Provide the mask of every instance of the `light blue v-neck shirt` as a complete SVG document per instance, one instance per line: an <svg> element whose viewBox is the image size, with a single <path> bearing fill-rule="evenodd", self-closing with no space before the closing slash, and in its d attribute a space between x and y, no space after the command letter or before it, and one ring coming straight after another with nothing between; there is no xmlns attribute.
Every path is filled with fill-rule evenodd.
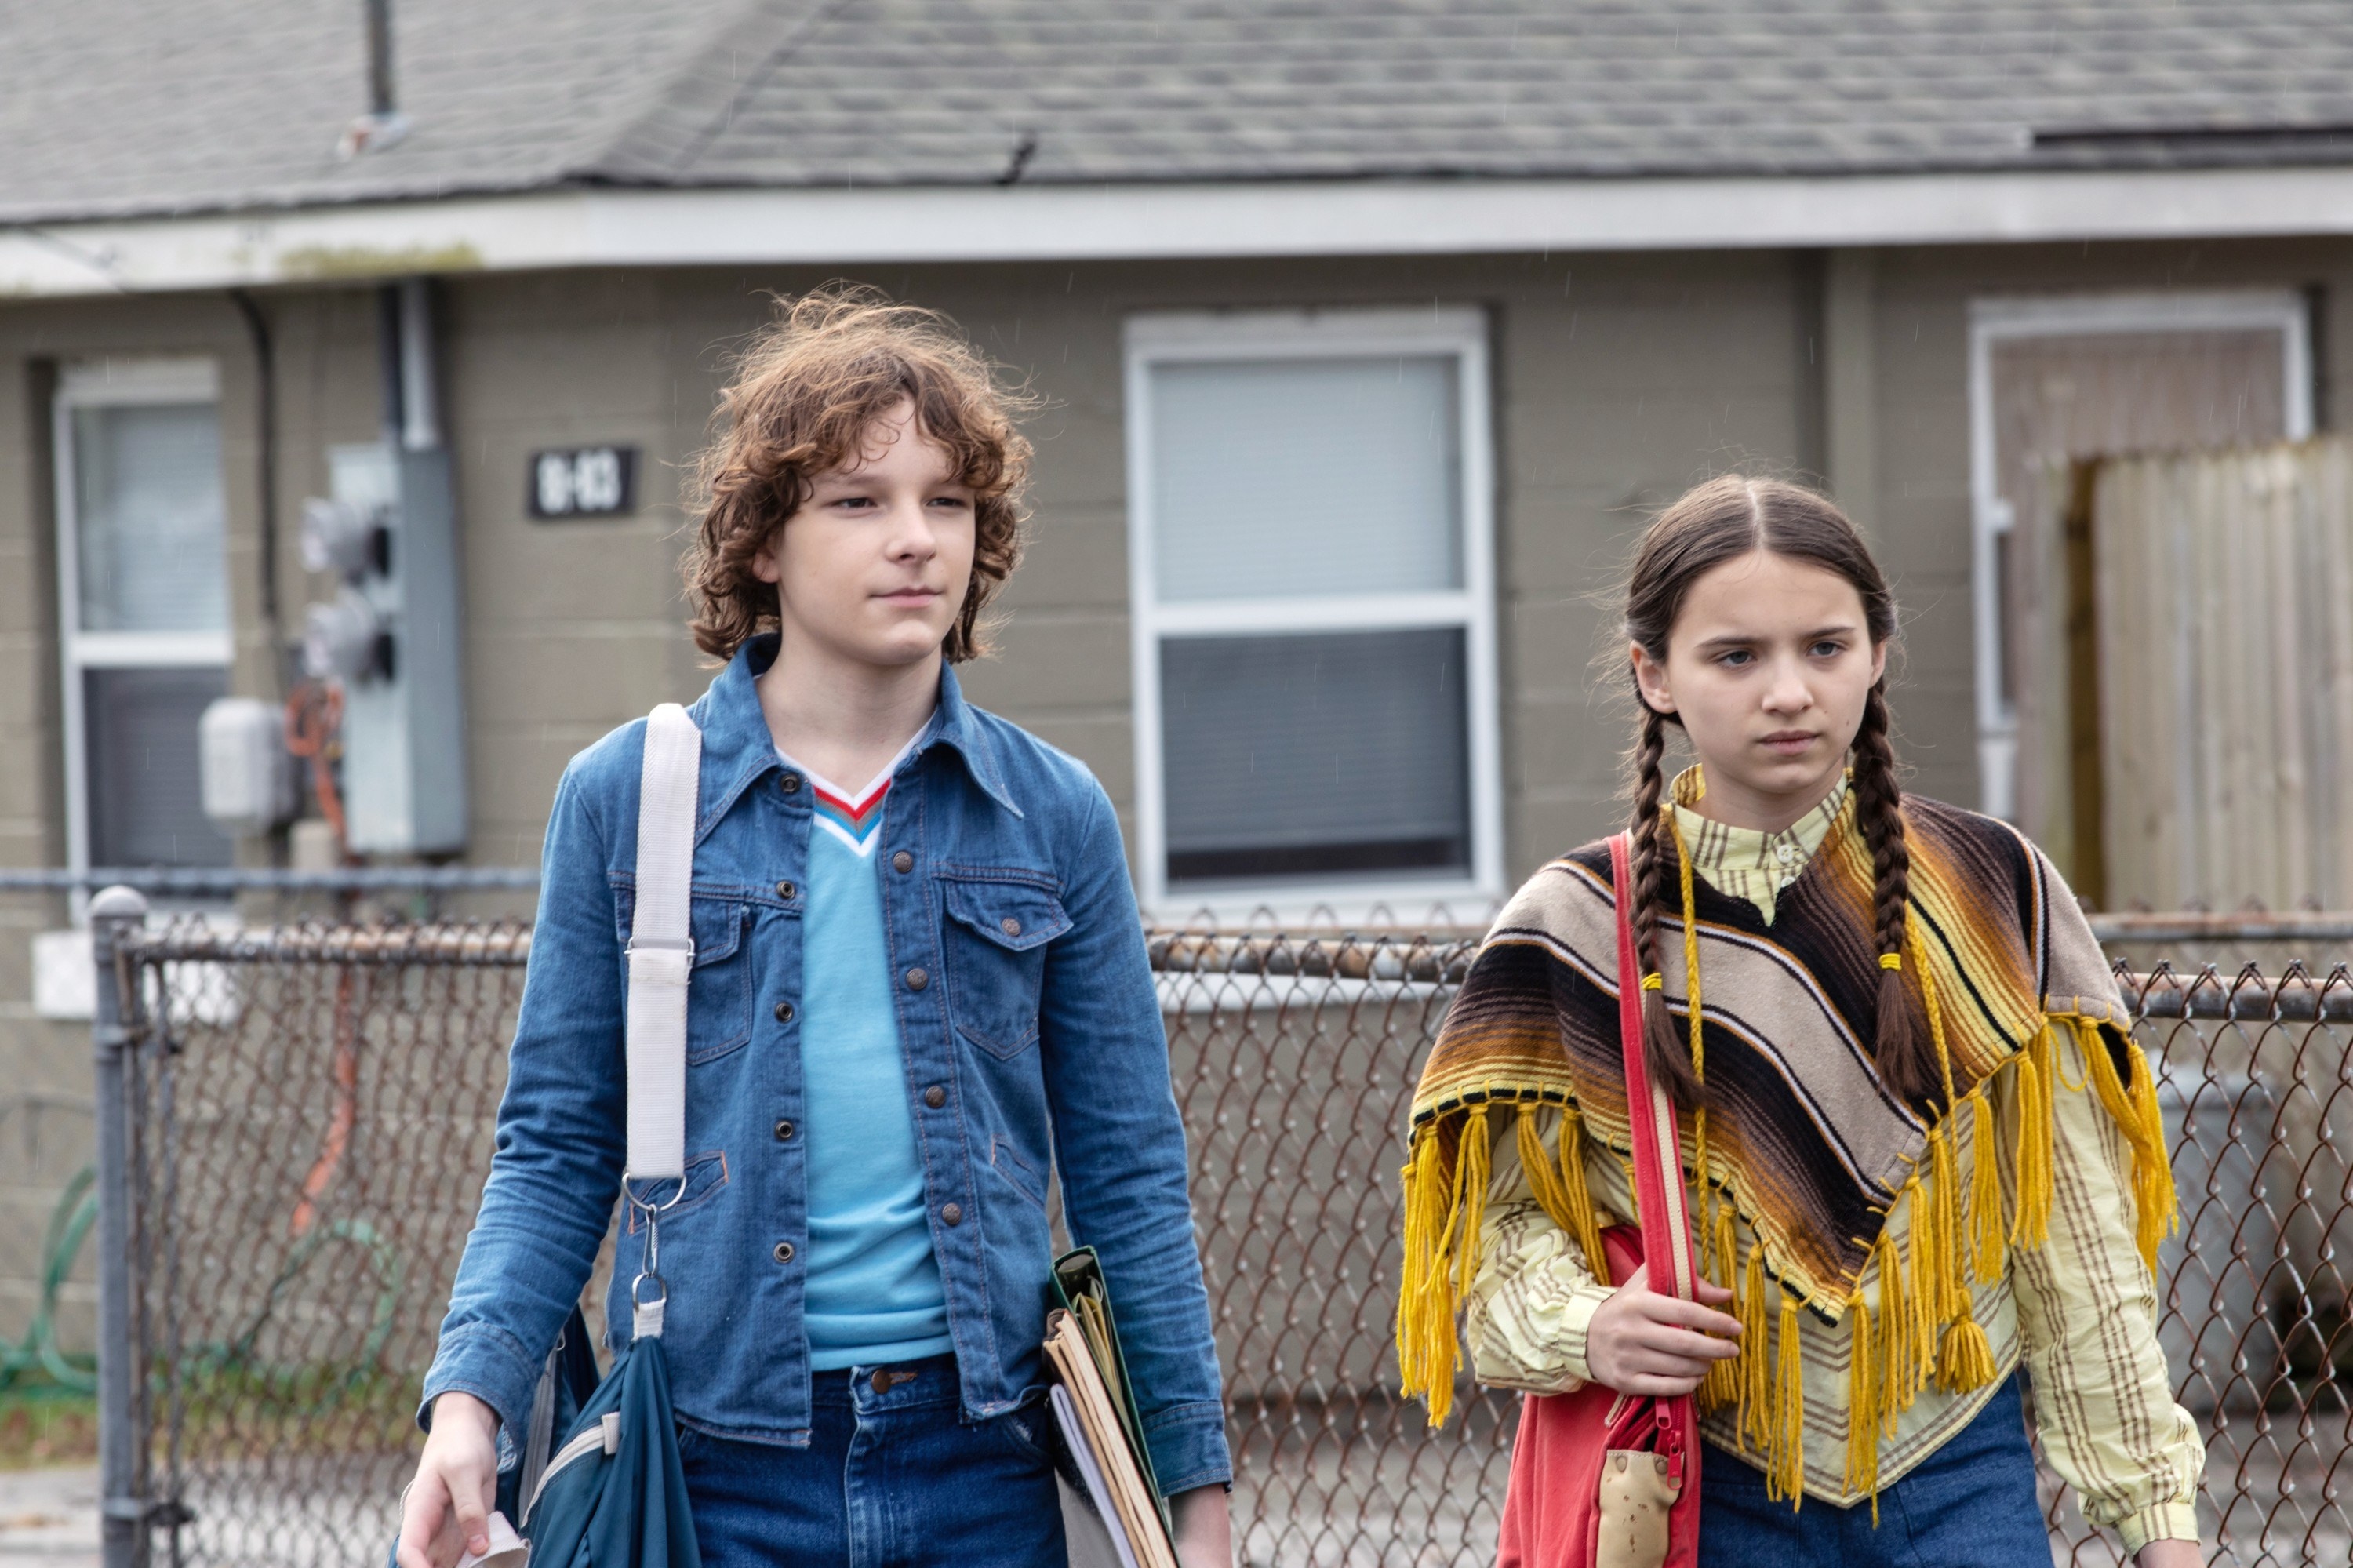
<svg viewBox="0 0 2353 1568"><path fill-rule="evenodd" d="M807 1146L807 1257L804 1319L813 1372L903 1361L950 1351L943 1277L934 1254L892 985L877 853L892 774L921 735L863 790L851 795L793 761L816 791L807 867L801 1028Z"/></svg>

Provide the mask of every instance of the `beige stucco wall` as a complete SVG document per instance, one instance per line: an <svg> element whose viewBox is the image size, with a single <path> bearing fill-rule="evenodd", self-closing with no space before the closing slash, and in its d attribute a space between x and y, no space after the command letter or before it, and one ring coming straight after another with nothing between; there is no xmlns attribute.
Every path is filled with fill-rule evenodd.
<svg viewBox="0 0 2353 1568"><path fill-rule="evenodd" d="M1798 270L1787 256L1724 256L870 270L862 275L903 296L944 308L1052 401L1031 429L1039 447L1031 552L1007 595L999 655L965 672L974 696L1089 761L1126 814L1134 802L1120 350L1123 319L1141 310L1437 302L1486 306L1493 319L1507 862L1514 876L1609 821L1621 726L1588 724L1599 610L1587 597L1611 580L1645 507L1734 461L1792 469L1809 382L1797 325ZM479 856L512 859L531 853L562 758L661 696L695 689L670 568L681 514L650 505L634 521L534 524L522 515L524 454L569 440L633 440L645 448L648 500L662 497L667 466L691 459L727 346L764 319L760 291L806 288L823 273L720 274L467 281L448 289L448 402L465 492Z"/></svg>
<svg viewBox="0 0 2353 1568"><path fill-rule="evenodd" d="M1966 311L1976 294L2139 288L2319 285L2342 299L2353 255L2341 242L1892 251L1872 258L1866 293L1838 313L1839 343L1823 343L1819 260L1778 252L861 270L856 274L901 296L944 308L1052 401L1037 421L1036 522L1029 558L1006 596L1000 655L966 672L973 696L1086 759L1134 826L1120 343L1122 320L1138 310L1366 303L1481 305L1493 320L1503 758L1509 875L1611 825L1624 725L1595 688L1607 594L1647 511L1697 480L1740 463L1803 475L1855 449L1853 429L1824 431L1821 376L1833 345L1869 392L1829 406L1869 410L1866 514L1908 613L1899 717L1917 789L1968 803L1977 799L1969 612ZM692 696L706 678L682 630L676 569L681 479L702 436L728 350L765 318L765 291L807 288L829 272L731 270L453 278L439 287L443 410L459 480L475 861L533 861L551 791L566 757L659 699ZM98 354L212 354L219 362L240 691L275 694L258 607L253 359L242 323L221 296L0 304L0 863L58 864L62 850L46 378L56 361ZM309 596L293 538L301 497L323 490L328 444L373 439L378 419L374 297L353 287L261 292L278 342L280 561L290 630ZM86 1035L30 1016L26 934L62 920L62 900L0 897L0 1064L21 1088L87 1095ZM60 1177L86 1157L87 1123L56 1115L37 1161L0 1121L0 1332L24 1320L39 1233ZM640 512L612 522L536 523L524 514L525 455L543 447L607 441L641 448ZM2316 356L2324 374L2353 351L2353 317L2330 310ZM527 900L480 897L461 908L520 911Z"/></svg>

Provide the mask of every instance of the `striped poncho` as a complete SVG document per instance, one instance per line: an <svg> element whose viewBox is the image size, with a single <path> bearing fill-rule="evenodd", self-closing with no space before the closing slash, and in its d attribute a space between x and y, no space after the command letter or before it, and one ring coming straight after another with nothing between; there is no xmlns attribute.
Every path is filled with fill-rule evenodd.
<svg viewBox="0 0 2353 1568"><path fill-rule="evenodd" d="M1881 1082L1872 1062L1882 964L1873 942L1873 867L1849 803L1799 877L1779 895L1773 921L1687 874L1671 831L1662 836L1685 913L1662 917L1659 945L1669 1009L1686 1028L1700 997L1691 1048L1705 1085L1706 1111L1680 1118L1702 1272L1735 1290L1745 1352L1711 1373L1701 1398L1709 1408L1735 1403L1780 1487L1796 1495L1803 1395L1793 1355L1766 1365L1767 1319L1778 1315L1785 1348L1801 1311L1852 1331L1848 1475L1859 1492L1876 1487L1877 1437L1931 1380L1952 1391L1980 1386L1996 1372L1968 1287L2001 1277L2009 1246L2040 1246L2050 1217L2054 1029L2074 1030L2092 1088L2131 1147L2137 1245L2148 1263L2174 1207L2154 1086L2096 943L2042 858L2006 824L1915 797L1903 806L1912 867L1905 983L1931 1032L1950 1087L1925 1103L1906 1103ZM1455 1309L1472 1276L1493 1139L1512 1136L1539 1204L1598 1263L1598 1220L1583 1176L1588 1139L1624 1157L1630 1145L1617 1010L1616 916L1605 843L1556 860L1529 881L1497 920L1441 1031L1413 1100L1398 1345L1407 1392L1429 1398L1434 1423L1446 1414L1456 1363ZM2016 1075L2011 1136L1997 1139L1989 1091L2001 1073ZM1539 1147L1536 1110L1559 1107L1557 1146ZM1999 1149L2010 1170L1974 1158L1969 1150Z"/></svg>

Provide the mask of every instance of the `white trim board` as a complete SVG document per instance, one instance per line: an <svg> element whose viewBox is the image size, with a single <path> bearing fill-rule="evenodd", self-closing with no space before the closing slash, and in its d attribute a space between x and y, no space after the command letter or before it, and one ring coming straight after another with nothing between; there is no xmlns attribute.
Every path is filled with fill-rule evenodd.
<svg viewBox="0 0 2353 1568"><path fill-rule="evenodd" d="M1977 299L1969 304L1968 391L1970 423L1973 662L1982 810L2006 819L2013 817L2018 717L2000 692L2000 592L1997 578L1998 540L2013 524L1998 492L1991 361L1995 344L2029 338L2146 332L2278 331L2283 338L2284 419L2287 440L2306 440L2314 428L2311 320L2307 301L2291 290L2106 293L2051 297Z"/></svg>
<svg viewBox="0 0 2353 1568"><path fill-rule="evenodd" d="M1449 254L1552 250L1714 249L2353 234L2353 167L1659 178L1286 181L1137 185L571 191L145 218L0 224L0 296L65 296L453 273L616 266L884 263Z"/></svg>
<svg viewBox="0 0 2353 1568"><path fill-rule="evenodd" d="M1147 912L1181 919L1205 910L1221 921L1246 920L1260 913L1364 925L1383 908L1416 920L1439 905L1487 909L1503 892L1503 812L1493 545L1495 502L1487 316L1475 306L1145 313L1129 317L1123 334L1139 901ZM1278 879L1167 885L1160 662L1163 641L1172 636L1320 630L1382 630L1430 626L1461 627L1466 662L1464 692L1471 850L1464 873ZM1456 361L1461 587L1424 592L1161 602L1155 577L1152 370L1170 362L1443 355Z"/></svg>

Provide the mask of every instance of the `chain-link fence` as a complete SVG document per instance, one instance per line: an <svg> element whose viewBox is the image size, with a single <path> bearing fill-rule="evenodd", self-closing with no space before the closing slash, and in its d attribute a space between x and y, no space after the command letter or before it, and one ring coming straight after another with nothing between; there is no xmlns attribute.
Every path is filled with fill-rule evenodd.
<svg viewBox="0 0 2353 1568"><path fill-rule="evenodd" d="M485 1172L528 935L516 927L315 927L240 935L188 925L124 936L116 973L127 1097L132 1324L148 1375L126 1392L139 1441L116 1510L174 1563L346 1564L381 1559L417 1445L410 1409ZM1192 1155L1196 1213L1229 1395L1238 1543L1245 1564L1484 1566L1491 1562L1517 1401L1465 1390L1442 1433L1398 1398L1391 1332L1403 1110L1422 1056L1472 950L1468 933L1357 937L1162 930L1150 938ZM2161 967L2123 976L2169 1106L2184 1225L2168 1247L2163 1340L2211 1446L2200 1515L2218 1563L2345 1563L2353 1549L2346 1502L2353 1332L2347 1320L2353 1192L2338 1134L2353 1131L2353 980L2344 967L2237 973ZM2116 1553L2052 1492L2053 1552L2060 1562L2108 1563Z"/></svg>

